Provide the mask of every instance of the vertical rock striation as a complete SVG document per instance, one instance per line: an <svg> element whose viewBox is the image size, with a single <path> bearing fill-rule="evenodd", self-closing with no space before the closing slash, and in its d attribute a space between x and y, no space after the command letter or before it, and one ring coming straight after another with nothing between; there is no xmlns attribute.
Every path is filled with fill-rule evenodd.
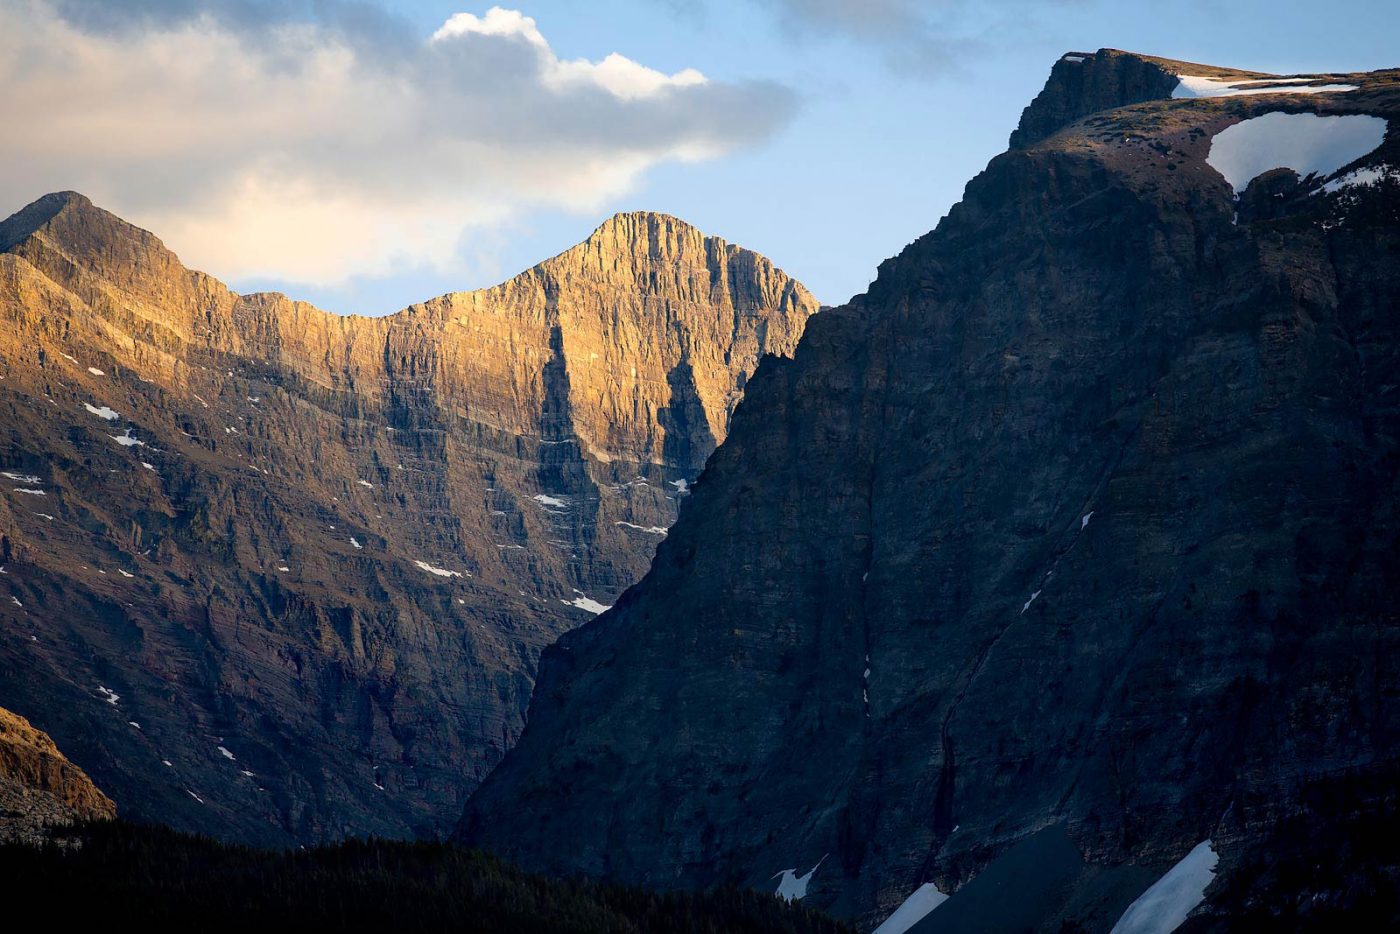
<svg viewBox="0 0 1400 934"><path fill-rule="evenodd" d="M1190 852L1208 853L1228 876L1330 783L1351 813L1392 813L1400 767L1397 474L1400 415L1391 399L1400 346L1400 184L1385 167L1400 164L1400 71L1344 76L1352 90L1169 100L1181 65L1118 53L1107 55L1108 78L1066 79L1075 62L1060 62L1007 153L993 160L939 226L883 265L869 292L813 320L793 360L766 361L649 574L608 613L547 649L522 740L470 800L460 834L534 867L665 886L773 885L782 870L808 871L807 899L873 927L911 895L957 929L1107 930L1149 883ZM1387 141L1325 178L1259 179L1271 194L1236 193L1207 161L1215 133L1249 118L1280 112L1389 120ZM1304 906L1319 911L1353 897L1378 868L1358 850L1320 855L1342 881ZM1380 181L1343 184L1358 165Z"/></svg>
<svg viewBox="0 0 1400 934"><path fill-rule="evenodd" d="M518 734L540 648L611 601L644 572L689 485L728 430L730 415L763 354L791 354L816 303L802 287L762 258L661 214L618 214L582 244L494 288L446 295L381 318L340 317L275 294L240 295L180 263L157 239L68 192L44 197L0 225L0 679L0 701L40 722L132 816L256 843L312 842L353 834L436 834L456 820L466 796Z"/></svg>

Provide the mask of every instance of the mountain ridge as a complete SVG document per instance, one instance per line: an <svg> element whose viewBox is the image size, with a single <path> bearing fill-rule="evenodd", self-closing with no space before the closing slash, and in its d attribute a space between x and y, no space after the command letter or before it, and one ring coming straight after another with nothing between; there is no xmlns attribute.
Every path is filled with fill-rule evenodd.
<svg viewBox="0 0 1400 934"><path fill-rule="evenodd" d="M661 228L673 228L683 236L724 243L727 250L734 253L758 255L720 237L707 234L675 215L651 210L616 211L601 222L582 240L494 285L439 293L385 314L342 313L322 308L278 290L257 290L239 294L243 299L266 298L310 307L330 316L349 319L377 319L410 313L427 305L454 297L488 293L502 289L522 276L564 264L567 259L596 249L602 242L636 244L636 231L645 225L652 236ZM160 256L178 262L178 256L156 234L98 206L87 196L77 190L59 190L42 195L0 222L0 253L9 253L27 239L41 234L65 213L77 215L79 225L115 228L123 232L123 237L154 248ZM217 281L207 273L186 269L192 275ZM781 269L774 270L791 281Z"/></svg>
<svg viewBox="0 0 1400 934"><path fill-rule="evenodd" d="M1181 78L1238 79L1236 83L1276 81L1285 84L1297 84L1305 77L1315 84L1321 84L1341 73L1282 75L1185 61L1103 47L1096 52L1067 52L1057 60L1044 87L1026 107L1008 143L1011 149L1029 148L1082 118L1098 113L1132 105L1177 98L1184 86Z"/></svg>
<svg viewBox="0 0 1400 934"><path fill-rule="evenodd" d="M183 264L155 237L71 193L38 199L1 227L9 246L0 255L0 474L0 529L4 552L0 700L39 723L133 816L249 843L321 842L351 834L432 835L455 820L464 796L518 732L539 648L610 600L644 570L763 354L791 352L816 300L765 259L661 214L622 215L604 222L588 240L490 289L445 294L384 317L339 316L271 293L240 295Z"/></svg>

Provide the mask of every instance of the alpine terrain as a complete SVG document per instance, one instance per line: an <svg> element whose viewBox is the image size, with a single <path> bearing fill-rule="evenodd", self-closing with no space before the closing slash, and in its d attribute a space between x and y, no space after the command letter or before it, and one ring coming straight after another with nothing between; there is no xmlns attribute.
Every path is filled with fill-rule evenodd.
<svg viewBox="0 0 1400 934"><path fill-rule="evenodd" d="M381 318L340 317L275 294L238 295L208 276L185 268L157 239L70 192L45 196L0 224L0 702L48 732L128 816L243 842L280 845L362 835L434 835L450 829L475 785L519 734L540 648L603 608L643 573L764 354L791 354L816 304L806 290L760 257L660 214L621 214L604 223L587 241L493 289L449 294Z"/></svg>
<svg viewBox="0 0 1400 934"><path fill-rule="evenodd" d="M1061 57L1011 139L937 228L882 265L869 291L811 321L793 359L767 359L646 576L606 613L545 650L524 734L467 805L460 836L532 868L676 889L735 883L775 891L889 934L910 930L1208 930L1248 923L1359 929L1341 922L1395 905L1400 859L1393 844L1400 772L1400 523L1400 71L1279 77L1104 50Z"/></svg>

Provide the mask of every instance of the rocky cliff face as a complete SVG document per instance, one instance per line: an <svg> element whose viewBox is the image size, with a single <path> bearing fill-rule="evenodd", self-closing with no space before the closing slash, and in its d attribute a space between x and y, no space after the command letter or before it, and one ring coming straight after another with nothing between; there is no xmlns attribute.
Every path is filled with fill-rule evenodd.
<svg viewBox="0 0 1400 934"><path fill-rule="evenodd" d="M546 651L524 737L469 803L461 834L532 866L669 886L804 884L814 904L873 925L905 906L886 931L916 930L1108 929L1169 866L1205 887L1254 859L1279 823L1309 811L1322 784L1353 789L1328 799L1351 815L1393 811L1400 755L1397 474L1400 415L1391 396L1400 347L1400 172L1400 72L1287 80L1279 92L1173 99L1178 80L1128 87L1163 61L1110 53L1116 90L1065 75L1095 62L1063 60L1018 130L1017 148L993 160L939 227L884 264L868 293L813 320L794 359L766 362L646 578L606 614ZM1321 115L1330 141L1358 126L1381 132L1313 177L1266 172ZM1284 131L1262 150L1261 177L1238 195L1219 172L1222 132L1263 117ZM1337 902L1298 880L1285 900L1305 913ZM1358 850L1321 855L1344 881Z"/></svg>
<svg viewBox="0 0 1400 934"><path fill-rule="evenodd" d="M83 820L111 819L116 815L115 806L78 767L67 760L48 736L8 710L0 709L0 843L21 842L36 844L43 842L46 829Z"/></svg>
<svg viewBox="0 0 1400 934"><path fill-rule="evenodd" d="M1102 49L1095 53L1068 53L1055 63L1045 87L1025 109L1017 127L1010 137L1010 148L1026 148L1040 142L1071 123L1096 113L1140 103L1170 98L1178 86L1180 74L1244 81L1271 77L1260 73L1141 55L1114 49Z"/></svg>
<svg viewBox="0 0 1400 934"><path fill-rule="evenodd" d="M761 257L658 214L617 215L584 243L493 289L447 295L383 318L343 318L273 294L241 296L187 268L156 239L70 193L46 196L0 225L0 699L40 723L131 815L259 844L322 840L347 834L430 835L452 825L468 793L519 733L540 647L595 613L641 575L764 354L790 354L816 304L808 293Z"/></svg>

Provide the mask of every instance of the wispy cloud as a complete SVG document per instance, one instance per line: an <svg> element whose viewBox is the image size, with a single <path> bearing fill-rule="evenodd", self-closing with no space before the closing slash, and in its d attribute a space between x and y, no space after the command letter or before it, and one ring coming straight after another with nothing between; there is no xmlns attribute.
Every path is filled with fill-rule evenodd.
<svg viewBox="0 0 1400 934"><path fill-rule="evenodd" d="M323 283L415 265L452 266L463 236L538 207L592 211L661 161L705 159L764 140L791 117L796 97L776 84L714 82L691 68L668 74L616 54L570 60L558 57L533 19L505 8L450 17L432 36L417 36L406 23L371 4L346 2L273 3L262 0L132 0L119 4L82 0L0 0L0 116L1 200L14 208L47 189L75 188L161 234L187 261L227 277L259 276Z"/></svg>

